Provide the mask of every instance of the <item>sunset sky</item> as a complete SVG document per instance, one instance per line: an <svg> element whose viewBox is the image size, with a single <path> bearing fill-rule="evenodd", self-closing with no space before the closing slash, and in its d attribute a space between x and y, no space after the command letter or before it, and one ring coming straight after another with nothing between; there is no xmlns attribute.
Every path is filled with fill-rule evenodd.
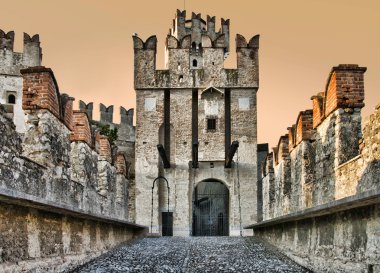
<svg viewBox="0 0 380 273"><path fill-rule="evenodd" d="M204 19L209 14L217 17L217 29L220 25L220 17L231 19L231 53L224 66L231 68L236 66L235 41L236 32L248 38L260 33L260 87L258 95L258 142L269 142L271 146L276 145L279 138L296 120L299 111L311 108L310 96L324 90L328 74L332 66L342 63L355 63L368 68L365 77L366 106L363 112L364 117L369 115L380 101L380 0L291 0L287 1L275 0L256 1L250 0L186 0L187 17L191 17L191 12L201 13ZM43 51L43 65L53 69L61 91L76 97L76 106L80 98L87 102L94 101L96 113L99 103L116 105L114 119L119 120L119 105L132 109L135 105L135 92L133 88L133 59L132 34L136 32L144 40L154 34L158 37L158 68L163 68L164 47L166 35L171 25L177 8L184 9L183 0L142 1L120 0L14 0L10 1L0 0L0 28L6 32L14 30L16 34L15 51L22 51L22 33L39 34Z"/></svg>

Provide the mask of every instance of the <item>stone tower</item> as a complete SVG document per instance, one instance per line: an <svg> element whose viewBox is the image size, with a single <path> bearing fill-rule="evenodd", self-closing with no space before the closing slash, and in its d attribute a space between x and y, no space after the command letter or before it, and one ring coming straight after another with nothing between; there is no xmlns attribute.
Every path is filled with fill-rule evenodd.
<svg viewBox="0 0 380 273"><path fill-rule="evenodd" d="M230 50L229 39L230 20L221 19L221 30L215 32L215 17L207 16L207 22L201 18L200 14L192 14L191 20L186 20L186 11L178 11L166 40L165 70L156 70L156 58L157 40L156 36L151 36L144 42L135 33L133 37L134 49L134 78L137 111L136 125L136 222L142 224L152 226L152 232L178 236L227 235L239 235L241 226L257 221L256 185L257 181L257 125L256 95L259 85L258 61L259 35L255 36L247 42L243 36L236 35L237 69L224 69L224 61ZM152 191L154 178L162 175L167 179L170 193L164 179L158 179Z"/></svg>
<svg viewBox="0 0 380 273"><path fill-rule="evenodd" d="M14 52L14 39L15 35L13 31L7 33L0 29L0 103L4 105L8 113L9 113L13 116L13 120L16 126L16 130L23 134L25 130L24 113L22 109L22 90L23 80L20 69L41 65L42 55L42 50L40 46L40 42L39 35L37 34L31 37L28 34L24 33L23 43L24 47L22 53Z"/></svg>

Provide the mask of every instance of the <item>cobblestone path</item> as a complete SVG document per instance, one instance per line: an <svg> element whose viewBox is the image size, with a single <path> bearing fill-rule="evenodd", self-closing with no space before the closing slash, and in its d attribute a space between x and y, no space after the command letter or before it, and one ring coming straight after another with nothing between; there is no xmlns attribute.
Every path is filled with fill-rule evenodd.
<svg viewBox="0 0 380 273"><path fill-rule="evenodd" d="M161 238L147 238L139 240L131 244L124 246L113 252L83 266L73 271L72 273L83 273L87 272L98 273L134 272L195 272L253 272L257 273L266 272L285 272L290 273L309 272L290 260L270 250L262 244L253 238L229 237L192 237L188 238L174 237L165 237Z"/></svg>

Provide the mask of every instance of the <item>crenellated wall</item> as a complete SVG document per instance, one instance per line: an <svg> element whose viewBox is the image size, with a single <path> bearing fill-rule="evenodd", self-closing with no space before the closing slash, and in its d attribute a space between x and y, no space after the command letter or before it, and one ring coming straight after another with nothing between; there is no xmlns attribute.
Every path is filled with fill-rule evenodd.
<svg viewBox="0 0 380 273"><path fill-rule="evenodd" d="M166 39L165 62L166 70L156 70L157 36L152 36L143 41L137 34L133 36L134 56L134 82L136 91L143 89L150 90L177 88L185 89L200 88L204 89L210 86L222 88L259 88L259 66L258 62L259 40L259 34L253 37L248 41L241 35L236 35L237 69L224 69L224 62L230 51L230 20L221 19L221 29L215 33L215 17L207 16L207 23L201 18L201 14L192 13L192 18L186 21L186 11L177 11L173 26Z"/></svg>
<svg viewBox="0 0 380 273"><path fill-rule="evenodd" d="M128 202L129 221L134 222L136 218L135 213L135 143L135 127L133 124L134 108L127 110L123 107L120 107L120 123L114 123L113 119L114 117L114 105L107 106L101 103L99 106L100 114L100 120L93 120L93 102L87 103L80 100L79 103L79 111L74 111L74 120L77 120L79 124L83 124L86 126L78 126L75 128L75 133L84 141L88 143L93 142L92 138L97 136L97 134L90 134L100 128L107 126L111 129L117 130L117 138L114 143L114 147L111 147L112 154L107 156L111 156L116 157L116 154L123 154L126 160L126 176L128 179L128 186L127 188L129 201ZM89 120L83 123L83 119ZM99 139L101 143L103 141Z"/></svg>
<svg viewBox="0 0 380 273"><path fill-rule="evenodd" d="M281 137L277 146L268 156L262 167L263 201L263 222L249 226L254 229L256 235L274 244L296 261L316 272L377 272L380 268L378 261L380 256L374 249L380 249L379 224L380 176L380 104L369 118L362 130L361 119L361 109L364 105L364 74L366 68L355 65L340 65L332 69L327 82L325 92L312 97L313 109L300 112L295 125L288 128L288 134Z"/></svg>
<svg viewBox="0 0 380 273"><path fill-rule="evenodd" d="M86 111L73 111L72 106L73 98L60 94L57 82L51 69L43 67L34 67L21 70L23 77L23 108L25 116L25 130L23 137L15 131L15 125L0 104L0 193L0 235L0 272L15 272L33 270L37 272L59 272L80 264L140 234L145 228L128 222L128 202L129 166L124 152L116 150L117 146L112 148L107 137L100 134L98 130L92 129Z"/></svg>

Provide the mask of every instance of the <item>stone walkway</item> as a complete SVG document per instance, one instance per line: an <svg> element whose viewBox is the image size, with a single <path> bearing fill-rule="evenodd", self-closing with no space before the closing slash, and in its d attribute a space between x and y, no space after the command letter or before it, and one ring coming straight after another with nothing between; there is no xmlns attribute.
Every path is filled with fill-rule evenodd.
<svg viewBox="0 0 380 273"><path fill-rule="evenodd" d="M192 237L188 238L174 237L164 237L162 238L147 238L139 240L129 245L124 246L108 255L87 264L73 271L72 273L81 273L90 272L94 273L139 272L187 272L191 273L200 272L254 272L258 273L271 272L285 272L290 273L309 272L290 260L270 250L262 244L258 242L253 238L229 237Z"/></svg>

